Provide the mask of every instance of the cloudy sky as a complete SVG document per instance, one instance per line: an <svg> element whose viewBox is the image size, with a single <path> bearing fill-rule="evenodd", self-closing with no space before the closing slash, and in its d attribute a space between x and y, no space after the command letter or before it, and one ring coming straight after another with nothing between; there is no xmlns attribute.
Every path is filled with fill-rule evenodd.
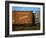
<svg viewBox="0 0 46 38"><path fill-rule="evenodd" d="M36 13L36 11L40 11L40 8L38 7L17 7L13 6L12 9L12 11L16 11L14 10L19 11L33 11L33 13Z"/></svg>

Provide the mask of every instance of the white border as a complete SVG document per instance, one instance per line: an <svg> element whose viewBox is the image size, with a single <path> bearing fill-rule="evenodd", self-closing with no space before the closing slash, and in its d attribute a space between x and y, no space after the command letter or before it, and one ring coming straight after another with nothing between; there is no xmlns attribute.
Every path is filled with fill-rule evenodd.
<svg viewBox="0 0 46 38"><path fill-rule="evenodd" d="M43 6L41 5L32 5L20 4L11 4L10 2L9 7L9 33L10 35L19 34L27 34L38 33L43 33ZM41 15L40 20L40 30L36 30L26 31L12 31L12 6L16 6L23 7L40 7L41 12L40 10L40 17Z"/></svg>

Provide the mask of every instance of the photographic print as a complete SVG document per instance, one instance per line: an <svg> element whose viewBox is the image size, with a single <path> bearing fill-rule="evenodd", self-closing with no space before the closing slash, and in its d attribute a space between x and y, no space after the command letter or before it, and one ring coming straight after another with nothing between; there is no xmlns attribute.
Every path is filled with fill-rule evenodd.
<svg viewBox="0 0 46 38"><path fill-rule="evenodd" d="M38 7L18 7L20 6L16 7L18 6L13 6L12 9L12 30L15 31L28 30L40 30L40 8Z"/></svg>
<svg viewBox="0 0 46 38"><path fill-rule="evenodd" d="M38 4L34 3L24 2L13 2L9 1L11 2L7 1L6 5L7 9L4 11L8 12L6 13L6 17L9 17L7 19L7 23L5 23L9 25L6 26L8 31L6 34L7 36L18 36L21 35L19 36L32 35L43 35L44 33L44 17L43 19L44 12L43 14L44 10L43 11L44 7L44 3L36 3ZM7 6L7 4L8 4L8 5ZM8 19L9 19L9 20L8 21ZM7 26L8 26L8 27L7 28ZM7 33L8 33L9 34L7 34Z"/></svg>

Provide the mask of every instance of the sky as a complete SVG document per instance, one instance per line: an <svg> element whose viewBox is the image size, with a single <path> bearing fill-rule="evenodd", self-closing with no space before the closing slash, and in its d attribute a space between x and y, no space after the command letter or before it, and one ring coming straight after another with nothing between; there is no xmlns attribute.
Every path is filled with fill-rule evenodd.
<svg viewBox="0 0 46 38"><path fill-rule="evenodd" d="M16 11L14 10L19 11L33 11L33 13L36 13L36 11L40 11L40 8L38 7L17 7L13 6L12 9L12 11Z"/></svg>

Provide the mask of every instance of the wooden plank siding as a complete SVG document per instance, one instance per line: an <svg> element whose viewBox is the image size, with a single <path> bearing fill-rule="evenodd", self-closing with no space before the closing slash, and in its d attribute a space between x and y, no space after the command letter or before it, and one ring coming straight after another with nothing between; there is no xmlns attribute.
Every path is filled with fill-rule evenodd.
<svg viewBox="0 0 46 38"><path fill-rule="evenodd" d="M13 11L12 16L12 23L15 24L22 24L27 23L25 24L32 23L33 23L33 15L32 11Z"/></svg>

